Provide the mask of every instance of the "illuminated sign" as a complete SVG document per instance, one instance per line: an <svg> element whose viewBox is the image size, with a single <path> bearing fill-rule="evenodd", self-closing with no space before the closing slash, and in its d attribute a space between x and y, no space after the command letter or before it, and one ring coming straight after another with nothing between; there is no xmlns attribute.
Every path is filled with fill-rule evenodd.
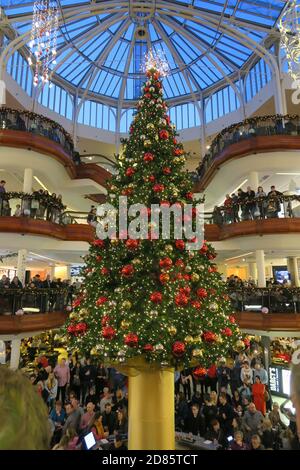
<svg viewBox="0 0 300 470"><path fill-rule="evenodd" d="M287 369L273 365L269 367L269 387L272 394L281 396L286 397L290 397L290 378L291 370Z"/></svg>

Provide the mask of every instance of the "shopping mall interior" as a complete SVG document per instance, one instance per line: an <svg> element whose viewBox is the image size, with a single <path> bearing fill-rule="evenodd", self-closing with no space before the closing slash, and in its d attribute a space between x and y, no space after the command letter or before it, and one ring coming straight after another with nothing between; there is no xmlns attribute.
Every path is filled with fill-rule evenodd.
<svg viewBox="0 0 300 470"><path fill-rule="evenodd" d="M144 1L70 0L1 0L0 13L0 422L5 425L0 436L0 449L63 450L294 450L300 448L300 373L290 371L299 364L300 332L300 164L300 2L279 0L150 0ZM198 251L187 251L188 235L166 240L129 237L127 230L102 241L99 226L108 230L112 219L105 219L104 204L116 205L119 196L127 197L130 204L146 204L146 234L155 224L147 220L155 212L148 204L183 207L189 203L200 207L204 235ZM9 418L19 404L23 434L21 439L16 419ZM25 397L26 411L20 404Z"/></svg>

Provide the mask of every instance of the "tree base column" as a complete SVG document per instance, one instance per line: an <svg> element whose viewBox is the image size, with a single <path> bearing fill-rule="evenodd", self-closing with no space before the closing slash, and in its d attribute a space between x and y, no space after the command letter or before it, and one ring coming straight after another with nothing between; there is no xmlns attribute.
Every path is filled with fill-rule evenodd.
<svg viewBox="0 0 300 470"><path fill-rule="evenodd" d="M148 368L144 368L136 375L129 374L129 450L175 450L175 445L174 380L174 368L163 369L158 367L154 368L148 365Z"/></svg>

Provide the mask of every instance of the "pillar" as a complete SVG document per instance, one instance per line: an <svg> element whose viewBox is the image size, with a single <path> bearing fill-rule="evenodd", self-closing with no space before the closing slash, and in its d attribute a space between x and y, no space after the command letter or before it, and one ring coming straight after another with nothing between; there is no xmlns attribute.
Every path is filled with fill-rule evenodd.
<svg viewBox="0 0 300 470"><path fill-rule="evenodd" d="M51 280L53 280L54 277L55 279L55 265L51 265L50 268L50 274L49 272Z"/></svg>
<svg viewBox="0 0 300 470"><path fill-rule="evenodd" d="M17 275L20 280L24 286L25 280L26 267L27 255L27 250L25 249L21 249L18 251L17 268Z"/></svg>
<svg viewBox="0 0 300 470"><path fill-rule="evenodd" d="M15 339L11 341L11 351L10 368L15 370L19 368L20 352L21 340L19 339Z"/></svg>
<svg viewBox="0 0 300 470"><path fill-rule="evenodd" d="M23 188L23 192L26 193L32 193L32 186L33 174L33 170L30 168L25 168L24 173Z"/></svg>
<svg viewBox="0 0 300 470"><path fill-rule="evenodd" d="M288 270L291 276L291 285L295 287L300 287L299 274L297 257L291 257L287 258L287 264Z"/></svg>
<svg viewBox="0 0 300 470"><path fill-rule="evenodd" d="M66 267L66 279L70 279L71 277L71 267L72 266L68 265Z"/></svg>
<svg viewBox="0 0 300 470"><path fill-rule="evenodd" d="M255 254L256 256L257 276L258 283L258 287L266 287L265 265L264 252L264 250L256 250Z"/></svg>
<svg viewBox="0 0 300 470"><path fill-rule="evenodd" d="M262 336L261 338L261 342L263 349L264 358L265 368L269 374L268 369L271 362L270 346L271 342L270 337L266 336Z"/></svg>
<svg viewBox="0 0 300 470"><path fill-rule="evenodd" d="M158 367L154 367L149 364L141 370L137 374L129 375L129 430L128 440L129 444L129 450L175 450L175 431L174 408L174 369L163 369Z"/></svg>
<svg viewBox="0 0 300 470"><path fill-rule="evenodd" d="M251 188L253 190L256 192L259 185L258 171L251 171L248 178L248 184Z"/></svg>
<svg viewBox="0 0 300 470"><path fill-rule="evenodd" d="M257 270L256 263L254 262L250 262L249 261L248 266L249 277L254 280L257 281Z"/></svg>

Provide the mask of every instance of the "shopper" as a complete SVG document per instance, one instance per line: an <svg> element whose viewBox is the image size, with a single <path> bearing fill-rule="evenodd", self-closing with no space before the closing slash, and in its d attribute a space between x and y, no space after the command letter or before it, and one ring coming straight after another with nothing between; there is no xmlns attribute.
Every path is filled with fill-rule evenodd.
<svg viewBox="0 0 300 470"><path fill-rule="evenodd" d="M255 405L252 401L248 407L248 408L245 412L243 419L243 426L245 430L248 439L250 439L253 435L258 433L260 431L262 424L263 420L263 416L261 412L257 410L256 409Z"/></svg>
<svg viewBox="0 0 300 470"><path fill-rule="evenodd" d="M66 394L66 389L70 382L70 372L69 368L66 364L66 359L62 358L59 365L56 365L55 369L54 370L55 377L56 377L58 381L57 400L59 399L61 394L61 400L64 405Z"/></svg>
<svg viewBox="0 0 300 470"><path fill-rule="evenodd" d="M259 411L265 416L266 412L266 408L265 391L266 393L265 385L261 383L260 375L256 375L255 379L255 383L252 385L252 389L253 401L257 410Z"/></svg>

